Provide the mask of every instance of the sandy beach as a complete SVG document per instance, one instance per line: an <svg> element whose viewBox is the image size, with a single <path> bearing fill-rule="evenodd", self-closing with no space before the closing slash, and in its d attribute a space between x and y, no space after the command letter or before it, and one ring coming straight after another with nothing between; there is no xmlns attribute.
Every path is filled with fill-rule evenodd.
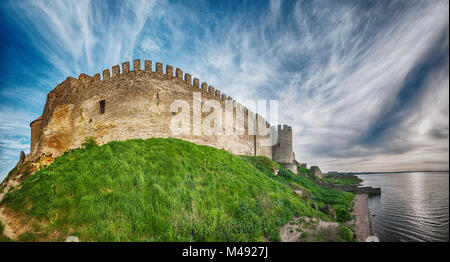
<svg viewBox="0 0 450 262"><path fill-rule="evenodd" d="M354 200L354 210L352 214L355 218L352 225L357 235L357 242L365 242L366 238L372 235L370 220L370 215L368 207L368 194L356 194Z"/></svg>

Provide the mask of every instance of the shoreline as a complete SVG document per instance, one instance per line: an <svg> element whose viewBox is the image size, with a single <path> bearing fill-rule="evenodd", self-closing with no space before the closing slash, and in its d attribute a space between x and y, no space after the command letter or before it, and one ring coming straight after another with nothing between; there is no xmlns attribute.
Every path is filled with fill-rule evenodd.
<svg viewBox="0 0 450 262"><path fill-rule="evenodd" d="M368 194L356 194L354 200L354 210L351 214L355 216L355 218L352 222L352 227L357 235L356 242L365 242L366 238L373 235L370 218L370 214L368 206Z"/></svg>

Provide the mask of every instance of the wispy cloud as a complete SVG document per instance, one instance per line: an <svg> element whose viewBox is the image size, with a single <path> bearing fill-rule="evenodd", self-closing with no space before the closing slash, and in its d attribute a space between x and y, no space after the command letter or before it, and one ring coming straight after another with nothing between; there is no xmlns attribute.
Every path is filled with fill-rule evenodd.
<svg viewBox="0 0 450 262"><path fill-rule="evenodd" d="M46 93L67 76L76 76L80 73L94 74L121 62L137 58L149 58L176 66L210 84L241 102L250 99L280 99L280 122L292 125L294 130L294 150L299 161L319 165L325 170L360 170L443 169L448 169L449 112L448 55L449 1L277 1L263 2L224 1L219 3L180 1L164 2L142 1L129 1L118 4L114 1L11 1L4 4L11 12L8 22L15 25L26 38L29 49L44 58L46 71L42 75L42 68L32 63L28 69L34 82L18 85L14 79L0 78L1 115L0 136L7 141L18 143L1 143L1 159L8 159L10 168L18 157L5 157L29 140L29 128L21 122L31 120L41 113ZM15 107L13 102L25 98L24 106ZM17 138L12 131L14 125L21 125Z"/></svg>
<svg viewBox="0 0 450 262"><path fill-rule="evenodd" d="M125 58L131 58L135 50L137 37L144 27L154 5L154 1L131 1L122 3L104 2L84 0L80 1L23 1L10 4L17 15L17 19L25 21L29 27L25 30L31 37L37 49L46 56L50 63L64 75L72 75L84 72L90 73L112 64L120 63Z"/></svg>

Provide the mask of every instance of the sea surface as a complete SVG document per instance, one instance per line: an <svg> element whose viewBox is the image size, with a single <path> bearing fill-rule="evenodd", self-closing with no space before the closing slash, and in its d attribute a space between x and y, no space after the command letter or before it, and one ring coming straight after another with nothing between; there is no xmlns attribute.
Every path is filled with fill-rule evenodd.
<svg viewBox="0 0 450 262"><path fill-rule="evenodd" d="M382 242L415 242L419 241L434 242L449 242L449 172L413 172L411 173L391 173L358 175L363 181L362 185L376 187L381 187L382 195L369 198L369 206L371 223L373 232Z"/></svg>

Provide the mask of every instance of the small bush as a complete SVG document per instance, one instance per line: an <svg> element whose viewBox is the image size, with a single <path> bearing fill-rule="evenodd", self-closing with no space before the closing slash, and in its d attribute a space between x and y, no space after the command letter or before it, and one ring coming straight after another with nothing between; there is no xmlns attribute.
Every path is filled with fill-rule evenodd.
<svg viewBox="0 0 450 262"><path fill-rule="evenodd" d="M340 222L350 221L352 218L351 211L343 205L335 205L334 207L336 214L337 220Z"/></svg>
<svg viewBox="0 0 450 262"><path fill-rule="evenodd" d="M340 225L338 229L339 231L338 236L338 240L347 242L351 242L354 241L353 233L352 230L345 226L341 225Z"/></svg>
<svg viewBox="0 0 450 262"><path fill-rule="evenodd" d="M298 164L297 169L298 174L309 174L309 170L306 168L302 167L299 165Z"/></svg>
<svg viewBox="0 0 450 262"><path fill-rule="evenodd" d="M305 238L309 236L309 232L307 231L306 231L301 234L301 238Z"/></svg>
<svg viewBox="0 0 450 262"><path fill-rule="evenodd" d="M347 177L343 176L336 177L330 176L324 177L323 181L330 184L341 185L351 185L355 186L362 182L362 179L352 175Z"/></svg>
<svg viewBox="0 0 450 262"><path fill-rule="evenodd" d="M29 232L25 232L27 233L24 233L20 235L19 236L18 240L21 241L25 242L28 241L30 242L35 241L41 236L40 234Z"/></svg>
<svg viewBox="0 0 450 262"><path fill-rule="evenodd" d="M3 234L4 230L4 226L0 220L0 235Z"/></svg>
<svg viewBox="0 0 450 262"><path fill-rule="evenodd" d="M83 143L82 144L83 147L87 149L98 146L98 144L96 140L94 139L96 138L91 137L87 137Z"/></svg>

